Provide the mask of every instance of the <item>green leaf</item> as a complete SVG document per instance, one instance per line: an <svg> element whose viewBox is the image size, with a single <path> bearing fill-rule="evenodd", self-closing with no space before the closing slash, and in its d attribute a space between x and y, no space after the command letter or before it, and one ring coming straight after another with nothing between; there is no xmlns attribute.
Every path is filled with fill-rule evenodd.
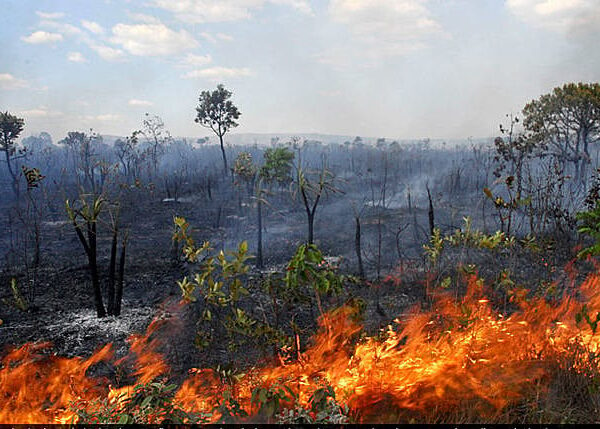
<svg viewBox="0 0 600 429"><path fill-rule="evenodd" d="M133 422L128 415L122 415L119 419L117 423L120 424L124 424L133 423Z"/></svg>
<svg viewBox="0 0 600 429"><path fill-rule="evenodd" d="M140 406L142 409L148 407L152 401L153 400L153 396L147 396L142 402Z"/></svg>

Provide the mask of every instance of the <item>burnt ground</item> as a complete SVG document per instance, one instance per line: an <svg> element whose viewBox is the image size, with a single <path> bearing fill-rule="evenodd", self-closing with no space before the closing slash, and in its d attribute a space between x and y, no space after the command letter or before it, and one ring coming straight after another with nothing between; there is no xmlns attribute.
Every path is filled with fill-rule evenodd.
<svg viewBox="0 0 600 429"><path fill-rule="evenodd" d="M239 369L267 359L271 351L243 345L235 351L228 350L225 341L215 341L212 347L200 351L194 344L201 307L196 303L177 308L181 296L177 281L189 272L184 265L173 260L171 240L173 215L184 216L194 228L196 241L210 240L215 249L234 247L240 239L248 240L252 251L256 230L252 211L231 205L205 204L201 197L189 196L178 202L164 202L157 195L131 195L124 199L122 225L129 227L130 233L122 316L96 319L84 252L72 228L60 216L48 217L43 224L42 264L36 269L23 267L24 252L9 242L6 235L0 243L8 256L0 275L0 344L4 349L29 342L50 341L56 354L70 356L88 356L101 345L113 343L118 356L127 353L126 338L132 333L144 331L152 319L177 314L166 335L164 351L175 372L181 374L189 368L222 365L234 362ZM331 308L359 297L365 302L364 322L368 331L373 333L404 314L415 304L427 305L424 292L426 276L422 256L422 232L427 224L426 211L386 210L382 214L373 209L363 214L363 229L368 277L376 277L372 261L375 256L373 236L377 235L380 216L386 226L381 282L347 282L342 294L325 300L325 304ZM259 320L270 320L271 298L259 284L269 272L283 272L287 261L298 244L304 239L305 227L302 210L273 210L266 219L265 248L266 269L262 272L252 269L245 283L251 293L243 307ZM563 252L546 253L543 261L539 254L507 252L493 255L449 252L444 262L444 275L456 275L457 262L476 262L482 275L492 283L502 267L511 266L515 282L525 285L533 279L560 280L558 295L566 292L566 275L562 268L572 256L569 245L562 246ZM355 266L352 218L337 217L343 200L333 201L324 207L317 217L317 242L327 255L342 256L342 272L354 274ZM315 330L316 308L306 304L287 307L279 320L294 320L306 340ZM23 312L15 306L9 284L12 277L17 279L20 291L26 298L35 295L34 305ZM400 235L403 264L397 265L399 253L394 231L398 226L412 223L418 217L418 228L408 229ZM100 266L107 270L110 237L104 235L99 238ZM438 210L438 219L447 219L446 229L453 228L456 216L446 214L442 205ZM503 300L502 291L492 290L500 304ZM3 216L2 230L8 230L7 216Z"/></svg>
<svg viewBox="0 0 600 429"><path fill-rule="evenodd" d="M58 216L46 219L42 225L42 260L38 269L28 268L19 263L26 259L24 250L17 245L11 245L6 234L2 239L3 250L8 249L6 261L0 273L0 343L4 349L30 342L52 342L55 353L67 356L87 356L105 343L113 343L118 356L127 352L126 338L132 333L144 331L152 319L173 311L182 296L177 283L189 272L184 265L173 260L171 240L172 220L175 215L186 217L194 229L193 234L198 242L210 240L214 248L233 248L242 238L252 243L255 239L256 229L250 216L244 217L228 207L221 209L219 225L215 208L203 208L203 202L193 198L184 198L179 202L164 202L158 197L142 198L133 196L127 210L123 210L122 225L129 226L130 233L121 317L97 318L95 314L86 257L71 225ZM302 242L306 230L300 213L295 213L297 223L289 223L290 213L272 212L265 220L265 270L261 272L253 268L246 282L252 294L245 306L261 320L270 312L271 299L259 285L261 278L273 272L284 272L285 264L296 246ZM222 342L216 342L214 347L201 351L193 345L197 322L201 309L196 302L177 311L176 331L169 334L167 352L174 367L205 366L223 364L233 359L242 366L254 363L267 355L242 349L232 354ZM379 301L389 308L385 314L372 296L381 295L383 289L374 289L364 285L348 284L345 293L330 300L329 306L340 305L353 296L362 296L368 304L366 318L373 327L383 325L416 301L409 294L395 293ZM283 320L291 316L307 336L314 332L316 313L310 306L299 306L280 316ZM110 236L99 233L99 265L104 273L108 266ZM16 278L20 293L32 303L25 312L16 307L10 286L10 278ZM341 249L345 245L334 238L331 242L319 243L330 250ZM9 230L4 217L3 230Z"/></svg>

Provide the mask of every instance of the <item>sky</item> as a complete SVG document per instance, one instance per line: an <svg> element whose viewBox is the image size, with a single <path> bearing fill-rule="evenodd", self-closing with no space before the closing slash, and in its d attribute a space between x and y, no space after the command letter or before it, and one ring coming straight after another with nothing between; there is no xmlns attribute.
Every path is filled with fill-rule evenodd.
<svg viewBox="0 0 600 429"><path fill-rule="evenodd" d="M193 121L200 91L213 89L221 82L234 93L232 99L242 113L236 133L318 133L406 139L420 138L451 139L494 136L508 113L518 114L527 102L567 82L600 82L600 0L0 0L0 109L25 118L25 136L48 131L57 142L70 131L92 129L100 134L127 135L140 127L145 112L160 116L173 136L203 137L210 134Z"/></svg>

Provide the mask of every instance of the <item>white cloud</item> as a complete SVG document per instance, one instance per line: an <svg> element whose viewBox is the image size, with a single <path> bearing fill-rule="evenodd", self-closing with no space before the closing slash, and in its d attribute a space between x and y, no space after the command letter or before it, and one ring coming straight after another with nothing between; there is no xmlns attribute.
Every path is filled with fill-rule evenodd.
<svg viewBox="0 0 600 429"><path fill-rule="evenodd" d="M87 62L87 60L83 55L81 52L69 52L67 55L67 59L72 62L79 63L83 63Z"/></svg>
<svg viewBox="0 0 600 429"><path fill-rule="evenodd" d="M59 111L55 111L51 110L44 106L40 107L26 110L17 111L18 115L23 116L27 119L30 118L46 118L59 117L63 115L63 113Z"/></svg>
<svg viewBox="0 0 600 429"><path fill-rule="evenodd" d="M0 90L11 90L23 88L27 87L28 83L24 80L17 78L11 74L7 73L0 73Z"/></svg>
<svg viewBox="0 0 600 429"><path fill-rule="evenodd" d="M48 12L36 11L36 13L41 19L50 20L64 18L65 14L61 12Z"/></svg>
<svg viewBox="0 0 600 429"><path fill-rule="evenodd" d="M103 34L104 32L104 28L100 25L97 23L92 21L82 20L81 23L82 27L95 34Z"/></svg>
<svg viewBox="0 0 600 429"><path fill-rule="evenodd" d="M206 65L212 62L212 57L209 55L198 55L190 53L188 53L183 60L183 64L197 67L201 67Z"/></svg>
<svg viewBox="0 0 600 429"><path fill-rule="evenodd" d="M218 81L224 79L231 78L235 78L247 76L251 76L251 71L247 68L238 68L216 67L209 68L201 69L190 71L184 74L183 77L191 79L196 78L206 79L212 81Z"/></svg>
<svg viewBox="0 0 600 429"><path fill-rule="evenodd" d="M423 48L428 40L443 33L440 24L433 19L427 7L427 0L331 0L329 4L329 13L334 21L345 25L352 36L355 48L362 49L371 57L401 55Z"/></svg>
<svg viewBox="0 0 600 429"><path fill-rule="evenodd" d="M180 0L176 1L168 0L154 0L154 5L159 8L165 9L175 14L178 19L184 22L191 23L223 22L240 20L251 18L253 10L261 8L267 3L281 4L289 6L303 13L312 13L312 10L307 0Z"/></svg>
<svg viewBox="0 0 600 429"><path fill-rule="evenodd" d="M127 103L131 106L153 106L153 103L149 101L145 100L134 99L130 99Z"/></svg>
<svg viewBox="0 0 600 429"><path fill-rule="evenodd" d="M211 43L216 43L220 41L230 42L234 40L234 37L225 33L217 33L214 35L210 33L206 32L201 32L200 35L202 37Z"/></svg>
<svg viewBox="0 0 600 429"><path fill-rule="evenodd" d="M94 50L99 56L105 60L110 61L117 61L121 60L125 57L125 53L120 49L116 49L105 45L95 44L90 44L90 48Z"/></svg>
<svg viewBox="0 0 600 429"><path fill-rule="evenodd" d="M81 29L73 25L67 23L59 22L51 20L42 20L39 25L44 28L49 29L58 33L64 36L78 36L83 33Z"/></svg>
<svg viewBox="0 0 600 429"><path fill-rule="evenodd" d="M161 22L158 18L154 16L141 13L129 13L129 16L134 20L138 22L149 24L156 24Z"/></svg>
<svg viewBox="0 0 600 429"><path fill-rule="evenodd" d="M36 31L26 37L20 38L27 43L33 44L37 44L52 43L59 42L63 40L63 36L61 34L42 31Z"/></svg>
<svg viewBox="0 0 600 429"><path fill-rule="evenodd" d="M195 47L199 44L186 30L174 31L161 23L159 24L118 24L114 26L112 30L113 34L111 41L122 46L124 50L134 55L141 56L160 56L178 53Z"/></svg>
<svg viewBox="0 0 600 429"><path fill-rule="evenodd" d="M584 33L593 32L597 33L600 22L600 3L596 0L506 0L506 6L510 12L525 22L531 25L544 28L563 33Z"/></svg>

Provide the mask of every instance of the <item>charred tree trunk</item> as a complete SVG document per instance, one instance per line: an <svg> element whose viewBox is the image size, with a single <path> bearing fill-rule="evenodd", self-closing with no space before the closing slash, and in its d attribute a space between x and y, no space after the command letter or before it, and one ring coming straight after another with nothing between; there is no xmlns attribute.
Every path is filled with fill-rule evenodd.
<svg viewBox="0 0 600 429"><path fill-rule="evenodd" d="M224 169L224 174L227 175L228 171L228 165L226 156L226 152L224 147L223 136L224 135L220 134L219 133L220 147L222 154Z"/></svg>
<svg viewBox="0 0 600 429"><path fill-rule="evenodd" d="M222 210L222 206L219 206L217 213L215 225L215 228L220 228L221 220Z"/></svg>
<svg viewBox="0 0 600 429"><path fill-rule="evenodd" d="M6 162L10 176L11 176L11 186L14 194L18 202L19 192L18 181L18 177L15 172L12 165L12 162L8 147L7 147L5 151Z"/></svg>
<svg viewBox="0 0 600 429"><path fill-rule="evenodd" d="M308 216L308 244L313 244L314 242L314 212L310 213L309 211Z"/></svg>
<svg viewBox="0 0 600 429"><path fill-rule="evenodd" d="M89 243L87 251L88 260L92 284L94 298L97 315L100 318L106 316L106 310L104 306L101 290L97 262L97 231L96 222L88 222L87 226L88 238L88 243Z"/></svg>
<svg viewBox="0 0 600 429"><path fill-rule="evenodd" d="M434 211L431 194L428 185L426 185L426 188L428 196L429 207L428 212L429 224L430 236L434 235L435 224L434 217Z"/></svg>
<svg viewBox="0 0 600 429"><path fill-rule="evenodd" d="M315 215L321 195L320 191L316 196L311 209L309 202L305 189L301 186L301 193L307 216L308 230L308 244L314 244L314 223Z"/></svg>
<svg viewBox="0 0 600 429"><path fill-rule="evenodd" d="M362 257L361 240L361 226L360 219L357 215L355 218L355 251L357 256L358 266L359 277L364 279L365 275Z"/></svg>
<svg viewBox="0 0 600 429"><path fill-rule="evenodd" d="M113 234L112 238L110 259L109 270L109 275L107 291L107 310L109 315L114 315L115 311L115 293L116 271L117 248L118 242L118 228L115 226L113 230Z"/></svg>
<svg viewBox="0 0 600 429"><path fill-rule="evenodd" d="M263 268L263 260L262 237L262 203L259 197L257 200L257 224L258 228L257 243L257 268Z"/></svg>
<svg viewBox="0 0 600 429"><path fill-rule="evenodd" d="M123 239L121 249L119 264L118 278L117 279L115 293L115 302L114 315L119 316L121 312L122 297L123 293L124 281L125 263L126 259L126 250L128 238L128 234L126 233Z"/></svg>

